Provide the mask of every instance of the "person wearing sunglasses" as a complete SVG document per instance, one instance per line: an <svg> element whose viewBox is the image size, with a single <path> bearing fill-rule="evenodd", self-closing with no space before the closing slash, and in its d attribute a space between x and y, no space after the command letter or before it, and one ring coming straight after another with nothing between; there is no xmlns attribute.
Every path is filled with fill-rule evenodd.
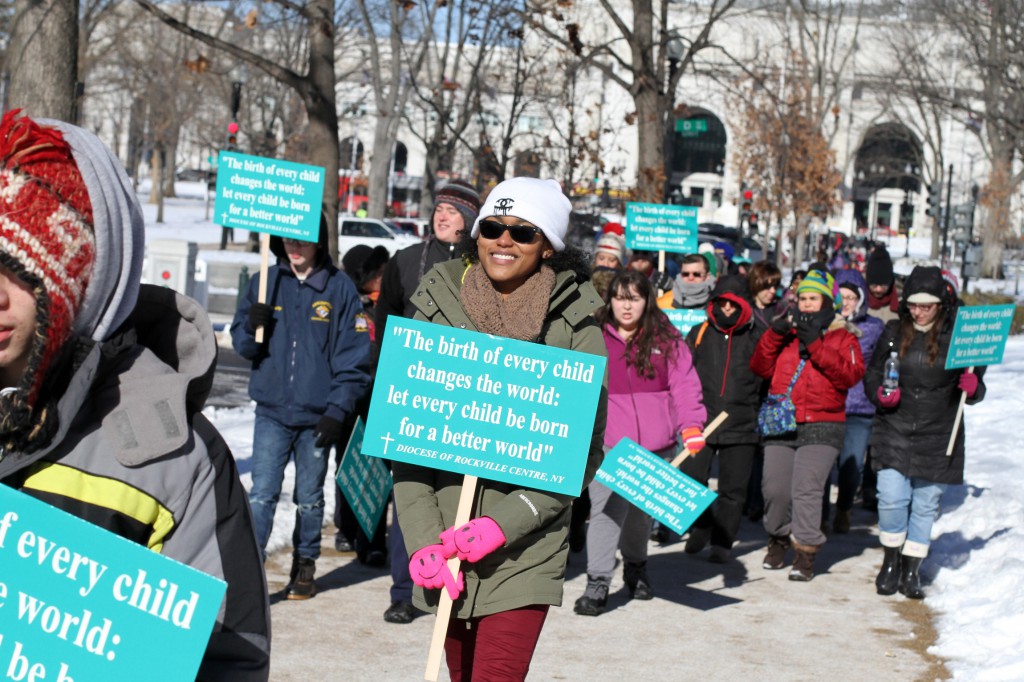
<svg viewBox="0 0 1024 682"><path fill-rule="evenodd" d="M676 277L673 284L673 308L691 309L704 308L710 299L711 291L715 281L711 276L708 262L701 254L688 254L683 258L680 268L680 272Z"/></svg>
<svg viewBox="0 0 1024 682"><path fill-rule="evenodd" d="M408 550L414 561L425 548L445 558L454 554L438 539L472 527L483 548L472 560L463 560L464 591L456 598L445 644L446 660L452 680L524 680L550 605L560 605L567 558L571 497L480 479L473 520L456 530L453 526L463 475L396 462L393 466L395 499ZM492 189L469 233L473 243L463 259L439 264L428 271L412 299L418 320L605 356L603 336L591 313L603 304L590 283L589 255L564 243L572 207L555 180L518 177L504 181ZM606 387L599 401L589 445L554 455L558 457L576 457L586 459L583 486L589 485L602 461L607 398ZM414 603L421 610L436 611L440 590L427 588L413 565Z"/></svg>
<svg viewBox="0 0 1024 682"><path fill-rule="evenodd" d="M376 368L382 340L389 316L411 318L416 313L411 298L425 273L435 265L461 256L466 228L474 222L479 214L481 199L476 189L464 180L454 179L445 184L434 196L434 208L431 218L431 235L423 242L403 249L388 261L383 273L378 300L374 308L374 324L379 333L372 344L371 367ZM412 602L413 583L408 569L409 561L400 525L394 516L387 536L392 580L390 591L390 605L383 614L385 622L396 624L411 624L417 614ZM353 549L347 538L338 534L336 548L340 551Z"/></svg>
<svg viewBox="0 0 1024 682"><path fill-rule="evenodd" d="M957 305L938 267L917 266L905 282L898 320L888 321L863 379L867 396L877 407L871 431L872 465L876 471L880 541L885 555L876 582L876 593L889 596L897 591L912 599L924 598L919 567L929 552L932 525L939 512L942 494L949 485L963 484L965 454L964 424L960 422L951 456L945 455L953 431L961 393L966 393L968 406L979 402L985 397L984 366L972 372L945 369ZM898 388L888 392L883 389L883 367L893 351L899 358Z"/></svg>

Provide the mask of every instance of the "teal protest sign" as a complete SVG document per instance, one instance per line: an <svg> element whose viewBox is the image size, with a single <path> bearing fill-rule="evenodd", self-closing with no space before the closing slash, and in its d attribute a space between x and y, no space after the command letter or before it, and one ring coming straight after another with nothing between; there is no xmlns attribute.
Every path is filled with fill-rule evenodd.
<svg viewBox="0 0 1024 682"><path fill-rule="evenodd" d="M217 222L224 226L271 234L282 237L315 242L318 238L323 194L325 171L319 167L279 160L222 151L219 157L214 215Z"/></svg>
<svg viewBox="0 0 1024 682"><path fill-rule="evenodd" d="M365 429L363 421L359 417L353 430L336 475L336 481L363 531L367 537L373 537L387 503L392 484L390 472L385 464L381 459L364 456L361 452Z"/></svg>
<svg viewBox="0 0 1024 682"><path fill-rule="evenodd" d="M627 246L634 250L657 251L666 251L684 253L694 253L697 249L697 207L632 202L628 202L626 208L626 226Z"/></svg>
<svg viewBox="0 0 1024 682"><path fill-rule="evenodd" d="M0 484L0 670L11 680L64 681L118 680L177 681L195 678L225 592L225 583Z"/></svg>
<svg viewBox="0 0 1024 682"><path fill-rule="evenodd" d="M1001 363L1014 313L1014 305L973 306L962 306L958 310L945 366L946 370Z"/></svg>
<svg viewBox="0 0 1024 682"><path fill-rule="evenodd" d="M595 479L679 534L683 534L718 495L693 480L662 459L628 438L623 438L612 450L607 453Z"/></svg>
<svg viewBox="0 0 1024 682"><path fill-rule="evenodd" d="M700 308L698 309L664 309L663 311L672 323L680 332L685 337L693 327L702 324L707 318L707 313L706 308Z"/></svg>
<svg viewBox="0 0 1024 682"><path fill-rule="evenodd" d="M606 363L603 357L391 316L387 321L362 450L364 454L575 496L579 495Z"/></svg>

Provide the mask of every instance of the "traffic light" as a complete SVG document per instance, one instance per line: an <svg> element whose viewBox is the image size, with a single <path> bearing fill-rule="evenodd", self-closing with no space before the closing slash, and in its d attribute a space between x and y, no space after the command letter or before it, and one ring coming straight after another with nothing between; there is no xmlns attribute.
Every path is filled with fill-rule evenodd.
<svg viewBox="0 0 1024 682"><path fill-rule="evenodd" d="M744 187L742 190L742 198L740 214L740 227L748 226L753 230L756 226L756 215L752 211L752 202L753 192Z"/></svg>
<svg viewBox="0 0 1024 682"><path fill-rule="evenodd" d="M927 189L928 193L928 206L925 211L927 216L938 218L941 213L941 184L938 180L929 185Z"/></svg>
<svg viewBox="0 0 1024 682"><path fill-rule="evenodd" d="M229 152L239 152L239 124L233 121L229 122L227 125L227 142L223 147Z"/></svg>
<svg viewBox="0 0 1024 682"><path fill-rule="evenodd" d="M758 230L758 213L749 213L748 220L749 228L752 232Z"/></svg>

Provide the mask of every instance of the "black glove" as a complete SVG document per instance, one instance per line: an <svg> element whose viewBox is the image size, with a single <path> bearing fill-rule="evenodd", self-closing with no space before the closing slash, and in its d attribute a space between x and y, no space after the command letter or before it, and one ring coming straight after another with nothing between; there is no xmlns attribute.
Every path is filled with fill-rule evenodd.
<svg viewBox="0 0 1024 682"><path fill-rule="evenodd" d="M786 312L778 316L771 324L771 328L781 335L786 336L794 328L788 312Z"/></svg>
<svg viewBox="0 0 1024 682"><path fill-rule="evenodd" d="M252 304L248 311L248 322L252 330L255 330L262 326L264 327L264 338L270 335L270 325L273 320L273 314L274 310L272 306L268 304L256 302Z"/></svg>
<svg viewBox="0 0 1024 682"><path fill-rule="evenodd" d="M314 433L316 439L314 446L318 448L322 448L339 444L341 439L343 426L341 422L331 417L324 416L319 420Z"/></svg>
<svg viewBox="0 0 1024 682"><path fill-rule="evenodd" d="M801 344L805 349L810 346L813 342L821 337L822 332L831 322L834 317L834 313L830 310L827 310L814 313L801 313L797 316L795 330Z"/></svg>

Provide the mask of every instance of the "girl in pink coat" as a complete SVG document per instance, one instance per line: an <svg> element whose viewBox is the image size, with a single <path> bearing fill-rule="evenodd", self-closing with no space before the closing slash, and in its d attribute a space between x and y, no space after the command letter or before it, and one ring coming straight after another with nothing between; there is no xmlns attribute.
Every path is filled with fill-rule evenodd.
<svg viewBox="0 0 1024 682"><path fill-rule="evenodd" d="M656 293L645 276L635 270L625 270L616 275L607 289L606 305L595 314L602 328L608 352L608 416L604 443L606 453L625 436L667 460L675 455L678 437L693 454L704 448L702 432L706 417L700 382L683 338L656 304ZM588 584L584 595L575 602L576 614L596 616L604 612L616 560L616 549L621 550L624 564L623 578L632 599L653 599L653 591L646 571L647 547L652 518L602 484L595 481L590 484L591 512L587 536Z"/></svg>

